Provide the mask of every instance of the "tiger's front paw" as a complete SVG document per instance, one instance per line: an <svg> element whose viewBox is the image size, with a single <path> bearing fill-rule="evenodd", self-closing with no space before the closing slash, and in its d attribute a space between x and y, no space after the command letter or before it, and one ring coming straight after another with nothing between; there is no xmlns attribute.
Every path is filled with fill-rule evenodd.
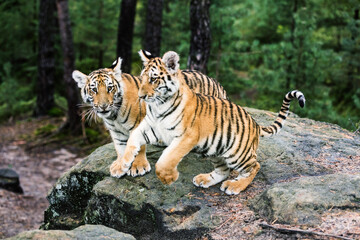
<svg viewBox="0 0 360 240"><path fill-rule="evenodd" d="M126 174L129 170L129 166L125 166L127 165L123 164L123 161L119 160L115 160L110 167L110 172L111 176L118 178L119 178Z"/></svg>
<svg viewBox="0 0 360 240"><path fill-rule="evenodd" d="M198 187L208 188L209 187L213 185L212 181L210 180L212 180L210 176L210 174L200 174L196 176L193 179L193 184Z"/></svg>
<svg viewBox="0 0 360 240"><path fill-rule="evenodd" d="M225 192L228 195L236 195L240 193L242 191L248 186L246 185L244 185L241 181L235 180L228 180L224 182L223 181L221 188L220 186L220 190Z"/></svg>
<svg viewBox="0 0 360 240"><path fill-rule="evenodd" d="M144 159L140 161L134 161L130 169L127 173L127 175L134 177L139 176L141 176L151 171L151 167L149 163L146 159Z"/></svg>
<svg viewBox="0 0 360 240"><path fill-rule="evenodd" d="M156 174L163 184L171 185L169 184L171 184L178 179L179 175L179 173L176 168L165 168L156 166Z"/></svg>

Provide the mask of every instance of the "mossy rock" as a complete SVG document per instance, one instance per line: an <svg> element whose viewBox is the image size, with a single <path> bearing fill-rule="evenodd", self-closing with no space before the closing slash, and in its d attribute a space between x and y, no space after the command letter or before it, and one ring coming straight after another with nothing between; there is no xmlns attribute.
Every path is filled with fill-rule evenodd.
<svg viewBox="0 0 360 240"><path fill-rule="evenodd" d="M219 190L220 184L206 189L197 188L192 183L193 177L200 173L210 172L213 168L209 160L194 153L188 154L181 162L178 167L180 174L179 179L170 186L164 185L158 180L154 172L154 166L164 148L147 146L147 156L152 168L151 172L143 176L134 178L126 176L119 179L110 177L109 167L116 158L116 153L112 143L97 149L61 177L48 195L50 205L45 214L43 229L72 229L85 224L101 224L133 235L138 239L189 239L200 238L206 232L218 226L222 221L214 211L208 197L215 194L231 199ZM324 123L298 117L294 114L290 114L283 129L278 135L271 138L261 138L257 154L261 168L255 180L266 186L277 184L281 182L301 178L332 174L336 172L333 168L332 162L342 160L357 159L360 154L360 140L359 136L342 129L336 125ZM246 108L256 121L263 125L268 125L272 123L277 114L270 112ZM256 204L263 207L254 207L255 211L269 219L273 219L274 211L269 208L266 195L259 194L265 198L257 198ZM309 207L310 211L318 211ZM360 168L355 164L355 170Z"/></svg>
<svg viewBox="0 0 360 240"><path fill-rule="evenodd" d="M45 221L42 227L46 229L72 229L83 224L101 224L125 232L130 233L137 237L145 235L150 236L180 238L184 236L191 238L199 236L220 223L221 219L212 216L212 210L206 200L202 198L202 189L195 187L192 183L192 178L199 173L211 171L212 167L210 162L200 158L197 154L191 153L182 160L178 167L180 178L170 186L163 185L152 171L144 176L134 178L129 176L118 179L109 176L109 166L117 157L112 143L99 148L60 178L48 196L50 205L45 214ZM163 148L148 145L147 155L153 169L156 161L161 154ZM197 200L192 199L195 196Z"/></svg>

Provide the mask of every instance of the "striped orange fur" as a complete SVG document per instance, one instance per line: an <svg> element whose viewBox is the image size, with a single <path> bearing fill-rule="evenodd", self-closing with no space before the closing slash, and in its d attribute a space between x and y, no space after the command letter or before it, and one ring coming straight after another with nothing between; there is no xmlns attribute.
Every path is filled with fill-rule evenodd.
<svg viewBox="0 0 360 240"><path fill-rule="evenodd" d="M305 103L304 95L299 91L295 90L286 94L278 117L272 125L268 127L261 126L241 107L227 100L207 95L196 93L190 89L181 71L177 68L172 68L163 63L150 62L145 63L145 67L141 74L142 82L138 96L146 101L146 116L137 128L130 135L123 158L117 164L117 177L121 176L128 171L141 146L154 143L160 140L168 146L163 152L156 164L156 174L164 184L170 184L178 179L177 165L183 157L193 150L207 156L218 156L222 158L213 158L214 172L201 174L194 177L193 182L196 186L207 188L223 181L220 189L229 195L236 194L245 189L252 181L261 167L255 158L260 136L270 136L279 132L285 122L289 109L290 101L296 98L302 108ZM238 171L238 176L233 180L224 180L230 175L230 170Z"/></svg>
<svg viewBox="0 0 360 240"><path fill-rule="evenodd" d="M90 107L89 114L91 118L96 117L100 117L109 131L113 141L117 154L117 159L120 160L124 153L125 147L130 134L139 124L144 117L146 112L145 103L138 98L138 93L141 83L140 78L132 75L121 72L121 57L109 68L99 69L92 72L88 75L83 74L77 70L73 72L73 77L81 91L81 95L85 104ZM184 71L182 73L187 80L190 87L194 91L221 97L226 98L226 93L217 81L197 72L192 72ZM128 175L135 176L142 175L151 170L150 165L146 158L145 150L145 146L142 146L130 169L127 172ZM148 54L143 56L143 59L150 61L165 61L172 64L178 64L179 58L177 54L173 52L164 53L164 58L155 58ZM112 175L116 175L115 171L113 166L110 170Z"/></svg>

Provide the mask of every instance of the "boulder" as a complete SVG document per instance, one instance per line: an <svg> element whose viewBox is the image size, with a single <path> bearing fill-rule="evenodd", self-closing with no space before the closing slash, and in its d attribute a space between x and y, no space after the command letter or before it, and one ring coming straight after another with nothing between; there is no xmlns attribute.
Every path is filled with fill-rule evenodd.
<svg viewBox="0 0 360 240"><path fill-rule="evenodd" d="M60 178L48 196L50 206L46 211L44 229L72 229L83 224L102 224L115 229L132 234L137 238L145 235L154 238L164 237L178 239L184 236L191 238L202 235L208 229L219 224L220 219L211 217L212 210L207 204L206 200L202 199L202 189L195 187L192 182L193 175L205 171L210 171L212 167L209 161L201 160L198 155L191 153L180 163L178 169L181 173L179 178L172 186L163 185L157 178L153 171L145 176L135 178L128 176L118 179L109 176L109 166L117 157L112 143L99 148ZM156 161L164 149L148 145L147 155L150 160L153 169Z"/></svg>
<svg viewBox="0 0 360 240"><path fill-rule="evenodd" d="M220 184L207 189L197 188L192 183L192 178L200 173L210 172L213 168L209 160L194 153L188 154L177 167L180 173L179 179L170 186L162 185L154 173L154 166L164 148L147 146L147 155L152 168L151 172L143 176L134 178L127 176L119 179L110 177L109 166L117 158L112 142L97 149L63 175L57 182L47 197L50 205L45 213L43 229L59 229L70 230L85 224L101 224L132 235L139 239L190 239L199 238L207 232L225 221L221 214L217 214L211 198L212 195L221 196L225 199L233 200L219 190ZM254 210L266 219L294 223L313 224L317 222L322 211L332 204L347 208L358 201L358 194L352 195L357 188L353 183L359 180L348 177L360 172L360 145L359 136L342 129L335 125L298 117L294 114L290 114L282 131L276 136L269 138L261 138L257 153L261 168L254 181L256 185L264 186L264 192L251 201ZM270 125L276 117L276 113L247 108L256 121L263 125ZM292 202L294 206L291 211L299 212L287 217L282 217L280 211ZM316 200L321 188L321 195L328 195L329 203ZM337 194L346 195L341 204L336 205L335 198ZM341 188L340 180L350 184L347 190ZM333 185L337 180L339 183L336 188L324 187ZM290 185L295 187L301 183L303 187L291 190ZM316 188L311 184L312 180L320 184ZM306 202L300 205L299 198ZM313 206L303 211L304 206ZM301 198L298 191L306 196ZM280 202L275 204L275 198ZM338 176L339 172L346 173ZM293 194L294 198L289 197Z"/></svg>
<svg viewBox="0 0 360 240"><path fill-rule="evenodd" d="M252 207L259 213L261 217L266 218L269 222L273 222L290 224L316 226L322 222L322 213L336 209L360 209L360 174L329 174L329 175L310 177L305 177L286 183L277 183L273 185L252 201Z"/></svg>
<svg viewBox="0 0 360 240"><path fill-rule="evenodd" d="M135 240L135 238L128 234L122 233L110 228L100 225L84 225L70 231L62 230L49 230L51 231L37 230L29 231L21 233L13 237L6 239L11 240L36 240L40 239L45 240L61 239L74 240L82 239L93 240Z"/></svg>

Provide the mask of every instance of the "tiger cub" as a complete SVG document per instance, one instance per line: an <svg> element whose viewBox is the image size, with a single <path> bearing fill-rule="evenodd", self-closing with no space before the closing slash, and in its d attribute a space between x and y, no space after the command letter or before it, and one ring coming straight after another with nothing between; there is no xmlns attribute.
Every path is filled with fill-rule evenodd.
<svg viewBox="0 0 360 240"><path fill-rule="evenodd" d="M73 77L81 91L82 100L91 107L90 114L100 117L109 131L115 146L117 154L117 159L120 160L124 152L127 141L132 130L135 129L144 117L146 112L145 103L138 98L138 93L141 83L140 78L121 72L121 58L118 58L110 68L99 69L91 72L88 76L76 70L73 73ZM227 98L226 92L220 84L215 80L195 71L182 71L180 74L186 79L189 86L193 91L220 97ZM142 146L139 152L127 174L133 176L143 175L151 170L150 165L146 158L145 151L145 146ZM157 62L163 62L172 66L178 66L179 57L176 53L171 51L164 54L163 58L155 57L144 51L139 52L143 58ZM114 170L110 174L115 175Z"/></svg>
<svg viewBox="0 0 360 240"><path fill-rule="evenodd" d="M206 156L222 156L213 161L214 169L211 173L199 174L193 178L193 183L199 187L207 188L225 180L229 175L231 170L237 171L238 175L234 180L228 180L223 182L220 189L229 195L239 194L250 184L261 167L255 158L260 136L272 136L280 131L288 114L291 100L297 98L301 107L305 106L305 96L299 91L295 90L286 94L278 116L273 125L266 127L260 126L243 108L227 100L207 95L196 93L189 88L183 75L177 65L168 66L164 62L158 63L144 60L145 67L140 75L142 82L138 96L147 102L145 118L129 137L123 158L113 163L113 176L120 177L126 173L131 166L136 155L144 144L150 144L161 140L168 146L163 152L155 166L158 178L165 184L170 184L178 179L177 165L192 149Z"/></svg>

